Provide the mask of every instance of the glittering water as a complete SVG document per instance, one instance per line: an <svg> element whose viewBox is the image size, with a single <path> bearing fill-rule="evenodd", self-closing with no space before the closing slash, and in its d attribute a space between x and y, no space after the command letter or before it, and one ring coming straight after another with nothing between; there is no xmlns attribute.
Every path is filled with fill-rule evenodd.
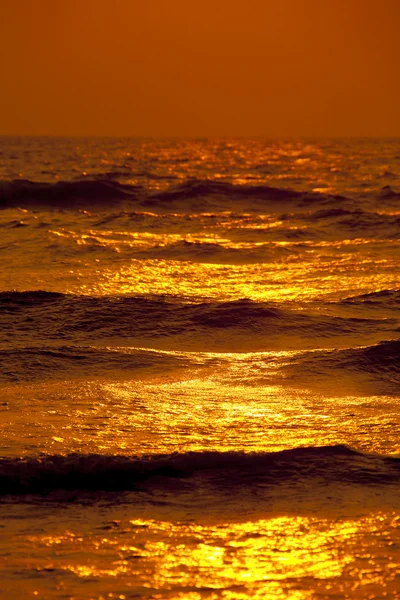
<svg viewBox="0 0 400 600"><path fill-rule="evenodd" d="M0 281L1 439L1 598L166 598L198 600L202 598L399 598L399 407L400 363L399 319L400 205L400 142L396 140L178 140L1 138L0 230L3 259Z"/></svg>

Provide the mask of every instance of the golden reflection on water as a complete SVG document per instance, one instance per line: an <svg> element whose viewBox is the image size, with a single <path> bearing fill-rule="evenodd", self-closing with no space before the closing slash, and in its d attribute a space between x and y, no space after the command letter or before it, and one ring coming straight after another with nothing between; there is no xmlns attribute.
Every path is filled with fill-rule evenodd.
<svg viewBox="0 0 400 600"><path fill-rule="evenodd" d="M0 541L2 559L14 561L9 571L16 584L9 598L19 597L21 577L31 578L33 594L44 599L66 597L84 599L82 581L95 599L141 597L193 600L209 599L310 600L320 597L371 599L398 597L399 551L399 520L395 515L376 512L350 519L347 511L357 511L365 500L363 487L358 505L354 494L345 508L346 520L338 513L332 518L292 515L291 499L281 496L279 510L288 514L229 523L219 513L218 524L206 523L208 512L203 510L201 524L190 517L198 499L191 497L178 510L176 497L146 496L146 516L139 518L140 509L136 501L129 504L130 517L104 525L91 516L86 522L82 504L76 523L56 513L51 534L47 512L41 523L30 518L4 520L5 526L20 527L19 534L10 536L15 551L12 557L2 535ZM357 449L384 454L398 454L400 445L395 425L398 415L395 396L352 395L348 380L346 394L337 396L336 384L321 391L290 387L279 369L296 353L196 353L168 353L181 356L185 369L149 377L143 371L123 373L123 383L106 375L103 380L22 385L2 392L11 399L0 428L5 451L9 456L80 453L135 455L208 450L274 451L295 447L344 443ZM294 214L288 220L272 214L243 213L239 211L196 214L120 213L115 226L95 223L98 218L86 212L79 220L64 213L52 218L42 237L32 237L32 227L20 228L15 262L4 269L3 289L42 289L83 294L158 294L199 301L205 298L223 301L247 297L259 301L307 300L398 288L398 239L353 238L346 226L322 230L308 226ZM319 153L314 146L286 144L250 160L244 152L244 163L270 165L287 155L295 160L280 174L259 176L265 181L286 182L308 172L307 186L328 193L336 182L319 177L317 161L301 155L305 152ZM216 155L199 149L197 161L214 166ZM204 256L185 252L185 243L203 245ZM149 513L167 505L165 519L149 518ZM379 507L385 500L375 488L367 491ZM24 221L34 226L39 217L24 209ZM332 156L331 171L345 170L337 157ZM44 575L59 586L49 593ZM4 233L15 245L15 231L4 228ZM101 508L102 518L117 506ZM313 514L315 491L306 514ZM366 163L364 181L368 181L371 165ZM238 173L235 183L249 183ZM341 495L336 487L331 504ZM214 177L224 179L223 168ZM267 498L262 511L270 511ZM251 488L247 494L259 501ZM388 209L380 214L398 215ZM47 263L37 256L49 256ZM71 503L62 512L70 513ZM179 254L170 253L176 245ZM225 156L221 166L229 164Z"/></svg>
<svg viewBox="0 0 400 600"><path fill-rule="evenodd" d="M83 281L68 291L99 295L124 294L151 294L170 295L196 299L211 298L223 301L244 298L249 298L258 301L308 300L334 293L341 295L373 289L389 289L396 286L398 282L397 264L396 260L374 260L370 257L363 259L358 255L347 254L333 264L331 259L313 256L311 260L306 262L295 260L270 264L230 265L207 264L171 260L151 259L143 261L134 259L118 267L109 268L105 266L98 268L94 263L87 276L81 275Z"/></svg>
<svg viewBox="0 0 400 600"><path fill-rule="evenodd" d="M89 224L82 230L75 226L54 228L49 231L50 235L60 239L61 247L65 244L64 253L76 252L75 246L85 247L84 258L69 263L70 270L62 267L52 285L57 291L100 295L121 294L170 294L188 299L209 298L221 300L232 300L246 297L258 301L308 300L334 293L338 295L363 293L379 289L389 289L397 286L399 241L369 237L351 237L351 232L326 231L322 240L309 233L305 224L292 216L290 220L277 218L275 214L237 213L221 211L214 213L169 213L164 215L142 212L139 217L146 222L131 221L128 213L121 213L119 221L103 229ZM48 272L46 281L51 282L54 275ZM39 282L42 277L40 269L36 269Z"/></svg>
<svg viewBox="0 0 400 600"><path fill-rule="evenodd" d="M3 275L3 287L7 290L11 276L16 290L41 289L82 294L106 295L115 294L170 294L194 301L205 298L231 300L247 297L259 301L309 300L334 294L340 296L398 287L399 240L375 237L351 237L351 231L326 230L321 238L310 234L304 224L293 215L289 220L281 220L272 214L222 212L190 214L172 213L159 215L144 212L139 214L139 220L131 219L129 213L123 213L111 224L97 225L94 215L79 223L70 216L63 216L62 226L54 222L41 242L48 244L50 238L53 258L48 264L37 260L28 227L18 231L25 238L15 263L7 266Z"/></svg>
<svg viewBox="0 0 400 600"><path fill-rule="evenodd" d="M103 590L116 589L113 581L118 580L119 594L141 589L153 590L152 598L226 598L230 599L269 598L276 600L287 598L302 600L314 598L316 591L327 597L346 597L349 592L352 598L376 598L395 592L400 564L395 542L400 540L399 518L393 513L378 512L351 519L331 519L309 516L278 516L242 522L201 523L184 521L166 521L142 518L118 519L106 526L107 534L90 530L80 536L70 531L57 535L31 535L28 541L37 548L38 570L55 569L66 577L71 573L92 584L98 580L102 582ZM40 557L50 548L58 550L49 563L40 563ZM391 545L386 543L390 535Z"/></svg>
<svg viewBox="0 0 400 600"><path fill-rule="evenodd" d="M327 543L327 534L312 527L312 520L298 517L279 517L269 520L246 523L236 523L215 528L189 525L186 532L191 536L208 541L194 544L192 540L182 540L171 554L169 542L149 544L145 551L149 558L154 554L163 556L162 564L157 573L158 584L162 586L174 580L173 573L184 586L192 584L188 576L188 571L194 567L204 570L212 569L215 574L212 579L208 578L209 585L216 587L226 587L226 580L241 582L246 584L269 580L272 574L275 581L283 579L309 576L324 578L340 576L348 558L339 556L336 548ZM345 523L335 527L331 533L340 542L357 530L357 525ZM175 538L177 533L176 525L172 523L159 524L170 536ZM200 581L196 581L197 586L205 585L205 581L200 575ZM286 535L279 539L284 530Z"/></svg>
<svg viewBox="0 0 400 600"><path fill-rule="evenodd" d="M181 376L159 376L158 380L71 382L22 386L18 390L18 410L14 409L15 389L4 390L3 398L11 404L0 426L4 455L67 454L74 452L113 455L136 455L209 450L257 452L273 452L299 446L322 446L341 443L363 451L384 454L400 453L400 442L395 425L398 418L398 399L392 396L352 395L347 392L339 397L332 389L316 391L279 385L279 365L263 365L262 353L258 353L253 362L247 362L244 355L202 378L198 373L183 372ZM269 373L273 382L268 384L262 381ZM255 386L250 383L252 378L259 378ZM250 385L243 384L248 376ZM346 380L343 387L349 388Z"/></svg>

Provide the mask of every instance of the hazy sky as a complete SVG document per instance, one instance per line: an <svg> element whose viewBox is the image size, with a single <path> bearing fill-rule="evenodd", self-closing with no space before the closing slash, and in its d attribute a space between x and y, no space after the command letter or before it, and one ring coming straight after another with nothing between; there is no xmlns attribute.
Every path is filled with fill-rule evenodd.
<svg viewBox="0 0 400 600"><path fill-rule="evenodd" d="M163 135L269 135L273 136L332 135L400 136L400 0L0 0L0 134Z"/></svg>

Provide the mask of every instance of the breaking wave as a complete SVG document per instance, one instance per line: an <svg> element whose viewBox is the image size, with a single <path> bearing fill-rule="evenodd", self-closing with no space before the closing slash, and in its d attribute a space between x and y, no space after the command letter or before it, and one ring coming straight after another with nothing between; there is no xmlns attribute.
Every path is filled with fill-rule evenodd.
<svg viewBox="0 0 400 600"><path fill-rule="evenodd" d="M187 480L191 478L205 478L217 488L229 486L234 491L242 486L277 485L288 480L294 483L308 482L311 486L314 479L324 483L337 482L360 485L380 485L397 483L400 473L400 458L364 454L342 445L333 446L296 448L273 453L254 453L209 451L139 457L79 454L0 459L0 489L2 494L45 494L58 489L81 490L141 490L150 487L162 487L167 478Z"/></svg>

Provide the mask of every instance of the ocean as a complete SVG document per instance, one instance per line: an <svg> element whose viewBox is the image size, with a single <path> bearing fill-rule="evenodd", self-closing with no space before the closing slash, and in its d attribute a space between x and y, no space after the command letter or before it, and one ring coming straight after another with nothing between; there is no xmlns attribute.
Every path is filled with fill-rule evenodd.
<svg viewBox="0 0 400 600"><path fill-rule="evenodd" d="M400 280L400 139L176 139L1 137L0 142L0 219L2 266L0 273L0 600L53 599L241 600L400 599Z"/></svg>

